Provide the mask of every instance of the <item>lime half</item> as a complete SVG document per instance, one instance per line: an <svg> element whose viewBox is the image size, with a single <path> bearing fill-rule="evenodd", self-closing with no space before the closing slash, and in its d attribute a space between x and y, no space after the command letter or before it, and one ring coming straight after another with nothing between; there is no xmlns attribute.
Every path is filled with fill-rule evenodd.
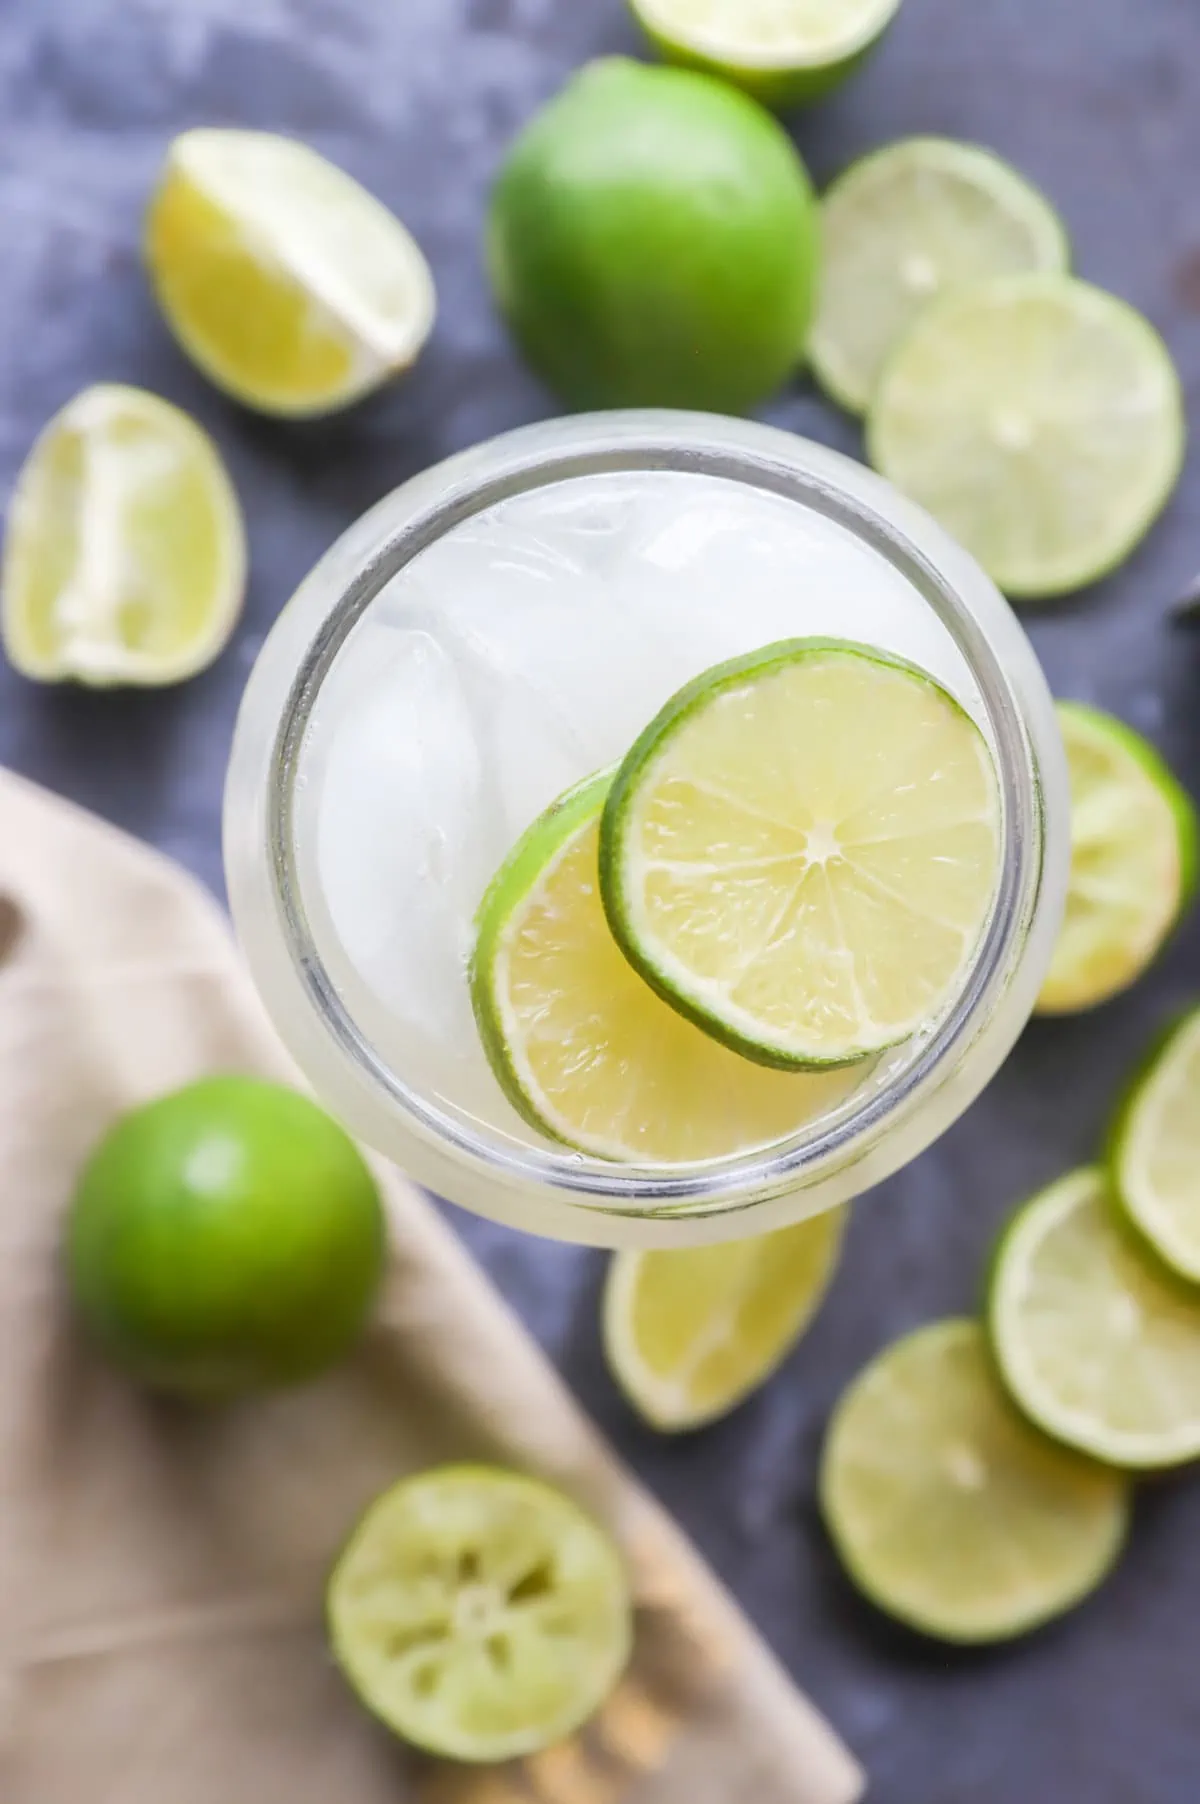
<svg viewBox="0 0 1200 1804"><path fill-rule="evenodd" d="M10 510L4 553L0 608L5 649L16 669L40 681L73 680L94 686L170 684L194 674L213 660L229 639L243 603L246 569L244 528L236 495L214 444L196 423L179 409L139 388L105 384L78 393L43 429L19 476Z"/></svg>
<svg viewBox="0 0 1200 1804"><path fill-rule="evenodd" d="M398 1483L370 1507L335 1566L326 1593L327 1618L333 1654L362 1702L397 1735L437 1755L468 1762L496 1762L530 1754L573 1733L601 1704L628 1662L633 1634L629 1585L618 1551L603 1531L569 1499L543 1483L504 1470L465 1465L439 1468Z"/></svg>
<svg viewBox="0 0 1200 1804"><path fill-rule="evenodd" d="M990 1331L1003 1378L1025 1415L1056 1439L1113 1466L1134 1470L1170 1467L1200 1457L1200 1302L1139 1248L1120 1222L1104 1171L1090 1167L1068 1175L1022 1206L1002 1236L993 1266L988 1305Z"/></svg>
<svg viewBox="0 0 1200 1804"><path fill-rule="evenodd" d="M1156 1253L1183 1278L1200 1286L1200 1009L1194 1009L1174 1026L1136 1082L1116 1122L1110 1145L1110 1170L1117 1197L1135 1228L1148 1240Z"/></svg>
<svg viewBox="0 0 1200 1804"><path fill-rule="evenodd" d="M604 1302L604 1338L609 1365L635 1408L657 1428L671 1431L695 1428L726 1413L769 1376L813 1318L834 1276L846 1212L836 1208L781 1231L732 1244L616 1254L610 1268Z"/></svg>
<svg viewBox="0 0 1200 1804"><path fill-rule="evenodd" d="M882 473L936 517L1009 595L1019 599L1048 597L1076 589L1108 573L1134 549L1169 498L1180 472L1186 437L1180 381L1163 341L1148 322L1124 302L1064 274L1007 276L956 291L922 312L884 367L867 420L869 458Z"/></svg>
<svg viewBox="0 0 1200 1804"><path fill-rule="evenodd" d="M764 1070L717 1043L661 1000L637 975L614 943L599 900L597 877L601 812L613 778L605 772L569 793L531 827L499 872L482 903L471 977L473 1003L485 1050L503 1088L525 1120L557 1140L607 1159L675 1163L719 1157L782 1138L841 1101L859 1080L857 1071L808 1076Z"/></svg>
<svg viewBox="0 0 1200 1804"><path fill-rule="evenodd" d="M926 674L870 648L834 641L783 641L708 672L680 691L639 738L621 766L605 811L599 862L603 901L613 932L631 962L668 1001L749 1058L788 1069L853 1061L902 1040L940 1015L962 983L991 910L999 862L1000 810L996 774L985 740L964 710Z"/></svg>
<svg viewBox="0 0 1200 1804"><path fill-rule="evenodd" d="M853 163L829 188L822 199L822 272L819 309L809 349L815 375L834 398L854 413L864 413L887 357L923 308L936 298L967 284L1024 271L1065 271L1069 264L1069 245L1063 225L1046 199L1012 167L984 148L941 138L913 137L886 146Z"/></svg>
<svg viewBox="0 0 1200 1804"><path fill-rule="evenodd" d="M159 302L182 347L213 381L247 406L278 415L318 415L349 404L413 363L432 328L436 296L428 264L405 226L349 176L300 142L268 133L199 128L174 139L146 223L145 252Z"/></svg>
<svg viewBox="0 0 1200 1804"><path fill-rule="evenodd" d="M631 0L634 12L651 39L672 59L716 74L746 89L768 105L786 106L817 99L845 79L876 44L899 9L900 0Z"/></svg>
<svg viewBox="0 0 1200 1804"><path fill-rule="evenodd" d="M1059 703L1057 713L1067 753L1071 791L1071 871L1065 918L1037 1008L1043 1014L1069 1013L1092 1007L1123 991L1141 975L1157 955L1195 891L1198 835L1195 807L1154 748L1130 727L1100 710L1078 703Z"/></svg>
<svg viewBox="0 0 1200 1804"><path fill-rule="evenodd" d="M891 1346L863 1372L838 1405L824 1450L819 1487L824 1518L851 1579L878 1607L921 1632L954 1643L996 1642L1030 1630L1076 1605L1108 1575L1124 1543L1129 1517L1128 1486L1122 1479L1052 1445L1020 1419L1000 1389L979 1327L972 1321L948 1320L924 1328Z"/></svg>

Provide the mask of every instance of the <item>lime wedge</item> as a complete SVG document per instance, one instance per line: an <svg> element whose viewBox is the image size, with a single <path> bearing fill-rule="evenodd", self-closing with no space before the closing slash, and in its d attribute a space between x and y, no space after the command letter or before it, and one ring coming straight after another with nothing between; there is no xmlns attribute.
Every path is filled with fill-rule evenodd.
<svg viewBox="0 0 1200 1804"><path fill-rule="evenodd" d="M1103 1170L1088 1168L1071 1173L1021 1207L1002 1236L993 1267L988 1305L990 1333L1004 1380L1023 1413L1054 1438L1112 1466L1133 1470L1166 1468L1200 1457L1200 1301L1138 1247L1122 1225Z"/></svg>
<svg viewBox="0 0 1200 1804"><path fill-rule="evenodd" d="M922 309L939 296L970 283L1028 271L1066 271L1071 257L1063 224L1045 198L1013 168L984 148L941 138L916 137L890 144L856 161L827 189L822 202L822 276L819 308L809 349L815 375L831 395L851 412L865 412L886 359Z"/></svg>
<svg viewBox="0 0 1200 1804"><path fill-rule="evenodd" d="M771 1374L816 1314L836 1269L846 1212L836 1208L778 1232L731 1244L616 1254L610 1267L604 1302L604 1337L609 1366L634 1407L654 1426L667 1432L695 1428L728 1412Z"/></svg>
<svg viewBox="0 0 1200 1804"><path fill-rule="evenodd" d="M270 133L200 128L175 138L146 220L145 253L160 306L183 348L216 384L249 407L284 416L317 415L348 405L413 363L432 328L436 297L427 261L404 225L350 177L305 145Z"/></svg>
<svg viewBox="0 0 1200 1804"><path fill-rule="evenodd" d="M718 75L750 92L768 105L785 106L815 100L849 76L876 44L899 9L900 0L630 0L636 16L651 39L673 60Z"/></svg>
<svg viewBox="0 0 1200 1804"><path fill-rule="evenodd" d="M93 686L169 684L191 676L212 661L228 641L243 603L246 567L244 528L237 498L216 448L200 427L183 411L138 388L100 384L78 393L44 428L20 473L10 509L0 587L0 614L5 650L17 670L39 681L73 680Z"/></svg>
<svg viewBox="0 0 1200 1804"><path fill-rule="evenodd" d="M1194 1009L1174 1025L1134 1084L1115 1125L1110 1144L1110 1173L1118 1199L1132 1225L1148 1240L1155 1253L1184 1279L1200 1286L1200 1009Z"/></svg>
<svg viewBox="0 0 1200 1804"><path fill-rule="evenodd" d="M628 959L666 1000L746 1057L785 1069L851 1062L896 1043L936 1019L959 991L991 912L999 864L1000 807L994 766L982 735L963 709L925 673L868 648L835 641L797 640L774 645L709 671L681 690L646 729L621 766L604 813L600 863L601 890L610 925Z"/></svg>
<svg viewBox="0 0 1200 1804"><path fill-rule="evenodd" d="M1069 1013L1092 1007L1123 991L1151 965L1195 891L1198 835L1195 807L1153 747L1130 727L1100 710L1078 703L1059 703L1057 711L1067 753L1071 791L1072 864L1065 919L1036 1009L1043 1014Z"/></svg>
<svg viewBox="0 0 1200 1804"><path fill-rule="evenodd" d="M541 1482L506 1471L478 1466L448 1466L402 1481L372 1504L334 1567L326 1595L327 1617L333 1654L361 1701L397 1735L435 1754L461 1761L496 1762L532 1753L571 1734L601 1704L628 1662L632 1634L629 1586L618 1551L601 1529L569 1499Z"/></svg>
<svg viewBox="0 0 1200 1804"><path fill-rule="evenodd" d="M841 1101L861 1079L857 1070L808 1076L764 1070L712 1040L665 1003L637 976L612 939L596 890L600 817L613 777L604 772L568 793L528 830L494 880L481 906L471 975L472 997L482 1041L500 1083L522 1116L548 1136L600 1157L626 1161L679 1162L721 1157L785 1137Z"/></svg>
<svg viewBox="0 0 1200 1804"><path fill-rule="evenodd" d="M1154 327L1125 303L1070 276L1044 273L1003 277L956 291L920 313L883 370L871 403L867 432L870 461L898 487L928 509L1014 599L1048 597L1079 588L1109 572L1134 550L1171 494L1181 469L1185 438L1182 391L1172 360Z"/></svg>
<svg viewBox="0 0 1200 1804"><path fill-rule="evenodd" d="M825 1444L820 1477L822 1512L839 1555L852 1581L879 1608L922 1633L959 1644L996 1642L1028 1631L1075 1606L1107 1577L1123 1545L1129 1520L1129 1486L1119 1477L1052 1445L1019 1418L996 1380L982 1331L972 1320L946 1320L917 1331L888 1348L861 1374L838 1405Z"/></svg>

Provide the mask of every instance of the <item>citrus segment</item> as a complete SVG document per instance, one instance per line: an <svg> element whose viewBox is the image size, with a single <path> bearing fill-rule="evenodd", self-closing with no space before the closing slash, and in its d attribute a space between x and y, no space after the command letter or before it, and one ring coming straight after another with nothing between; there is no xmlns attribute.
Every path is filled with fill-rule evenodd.
<svg viewBox="0 0 1200 1804"><path fill-rule="evenodd" d="M1177 1023L1137 1081L1117 1121L1110 1152L1110 1169L1118 1199L1131 1222L1166 1263L1186 1280L1200 1286L1200 1010L1193 1010Z"/></svg>

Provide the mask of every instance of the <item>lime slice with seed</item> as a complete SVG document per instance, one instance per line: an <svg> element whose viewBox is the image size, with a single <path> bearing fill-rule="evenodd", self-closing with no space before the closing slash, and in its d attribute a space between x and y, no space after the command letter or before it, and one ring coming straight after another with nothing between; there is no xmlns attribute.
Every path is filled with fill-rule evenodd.
<svg viewBox="0 0 1200 1804"><path fill-rule="evenodd" d="M630 1591L619 1553L604 1532L568 1498L544 1484L511 1472L479 1466L448 1466L402 1481L371 1505L333 1570L327 1590L327 1617L333 1654L363 1703L397 1735L437 1755L469 1762L495 1762L526 1755L569 1735L594 1712L615 1684L629 1658L632 1637Z"/></svg>
<svg viewBox="0 0 1200 1804"><path fill-rule="evenodd" d="M937 297L970 283L1033 270L1064 271L1069 267L1069 245L1063 225L1045 198L1012 167L984 148L943 138L917 137L892 143L856 161L829 187L822 200L822 272L819 308L809 350L815 375L832 396L852 412L864 413L887 357L923 308Z"/></svg>
<svg viewBox="0 0 1200 1804"><path fill-rule="evenodd" d="M97 385L78 394L45 426L19 476L10 509L0 589L0 612L5 650L14 666L30 678L50 682L70 679L94 686L168 684L192 675L216 658L232 632L243 602L246 565L244 530L236 494L213 443L188 414L149 393L127 386Z"/></svg>
<svg viewBox="0 0 1200 1804"><path fill-rule="evenodd" d="M432 328L436 297L427 261L404 225L349 176L302 143L268 133L200 128L175 138L146 220L145 253L160 305L183 348L214 382L249 407L284 416L317 415L348 405L413 363Z"/></svg>
<svg viewBox="0 0 1200 1804"><path fill-rule="evenodd" d="M846 1212L836 1208L781 1231L732 1244L617 1253L610 1267L604 1302L604 1340L609 1366L634 1407L656 1428L671 1431L696 1428L726 1413L768 1377L813 1319L836 1269Z"/></svg>
<svg viewBox="0 0 1200 1804"><path fill-rule="evenodd" d="M784 106L817 99L848 77L875 45L899 9L900 0L631 0L634 12L651 39L672 59L717 75L740 86L769 105Z"/></svg>
<svg viewBox="0 0 1200 1804"><path fill-rule="evenodd" d="M965 711L927 675L876 650L837 641L801 640L780 643L709 671L679 692L640 737L620 768L604 813L600 862L602 898L613 932L630 961L667 1001L749 1058L788 1069L851 1062L900 1041L936 1019L959 991L991 912L999 867L1000 807L995 769L983 736Z"/></svg>
<svg viewBox="0 0 1200 1804"><path fill-rule="evenodd" d="M1132 1225L1146 1238L1157 1255L1186 1280L1200 1286L1200 1009L1192 1010L1172 1028L1134 1084L1115 1125L1110 1144L1110 1172L1119 1201Z"/></svg>
<svg viewBox="0 0 1200 1804"><path fill-rule="evenodd" d="M1070 1174L1023 1205L1004 1232L993 1265L988 1306L990 1333L1004 1380L1023 1413L1056 1439L1110 1465L1134 1470L1170 1467L1200 1457L1200 1301L1141 1249L1122 1225L1103 1170L1088 1168Z"/></svg>
<svg viewBox="0 0 1200 1804"><path fill-rule="evenodd" d="M1067 275L1043 273L1004 277L956 291L921 312L885 366L871 401L867 432L870 459L897 487L927 508L978 560L1004 591L1018 599L1049 597L1076 589L1103 576L1130 554L1165 504L1180 474L1185 440L1182 390L1168 351L1153 326L1124 302Z"/></svg>
<svg viewBox="0 0 1200 1804"><path fill-rule="evenodd" d="M877 1607L923 1633L954 1643L986 1643L1010 1638L1038 1626L1077 1604L1108 1575L1124 1543L1130 1513L1125 1480L1050 1444L1021 1420L1000 1390L980 1328L972 1321L948 1320L924 1328L888 1348L862 1373L838 1405L824 1449L820 1479L822 1514L851 1579Z"/></svg>
<svg viewBox="0 0 1200 1804"><path fill-rule="evenodd" d="M485 1050L503 1089L526 1120L553 1138L605 1159L674 1163L715 1158L781 1139L838 1104L860 1080L859 1071L808 1075L768 1071L744 1060L693 1026L646 986L619 952L609 930L596 888L600 819L613 776L608 771L570 791L528 830L498 874L482 903L471 975L472 999Z"/></svg>
<svg viewBox="0 0 1200 1804"><path fill-rule="evenodd" d="M1059 703L1057 711L1067 753L1071 791L1072 862L1066 914L1037 1010L1044 1014L1071 1013L1097 1005L1128 988L1154 960L1193 895L1196 882L1198 833L1195 807L1154 748L1130 727L1100 710L1078 703Z"/></svg>

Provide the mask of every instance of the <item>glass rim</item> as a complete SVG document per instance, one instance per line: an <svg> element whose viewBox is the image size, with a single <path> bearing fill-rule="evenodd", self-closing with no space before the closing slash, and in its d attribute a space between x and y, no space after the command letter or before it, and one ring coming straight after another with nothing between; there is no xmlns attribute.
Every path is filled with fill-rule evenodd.
<svg viewBox="0 0 1200 1804"><path fill-rule="evenodd" d="M1007 989L1035 915L1044 880L1044 822L1038 761L1014 686L960 589L907 534L874 509L866 495L881 480L847 457L778 429L723 417L656 412L584 415L517 429L416 476L386 497L350 533L378 528L349 580L341 582L296 670L272 742L265 797L269 884L294 976L344 1058L388 1097L415 1133L491 1178L546 1190L592 1213L637 1216L728 1213L817 1182L855 1161L935 1092L965 1054ZM718 1159L688 1164L615 1164L571 1149L533 1146L455 1115L407 1084L380 1055L338 994L309 924L296 850L295 795L303 742L318 695L347 639L383 588L423 550L479 513L517 495L574 477L673 469L743 482L809 507L848 531L896 567L944 624L971 669L985 708L1001 792L1003 856L991 915L960 993L921 1046L870 1094L852 1093L834 1110L787 1138ZM443 482L396 521L384 522L400 498L440 475ZM327 552L304 586L320 584L346 546L342 538ZM826 477L805 462L813 453L835 473ZM967 566L990 593L993 588L982 572ZM835 478L844 469L852 486L843 489Z"/></svg>

